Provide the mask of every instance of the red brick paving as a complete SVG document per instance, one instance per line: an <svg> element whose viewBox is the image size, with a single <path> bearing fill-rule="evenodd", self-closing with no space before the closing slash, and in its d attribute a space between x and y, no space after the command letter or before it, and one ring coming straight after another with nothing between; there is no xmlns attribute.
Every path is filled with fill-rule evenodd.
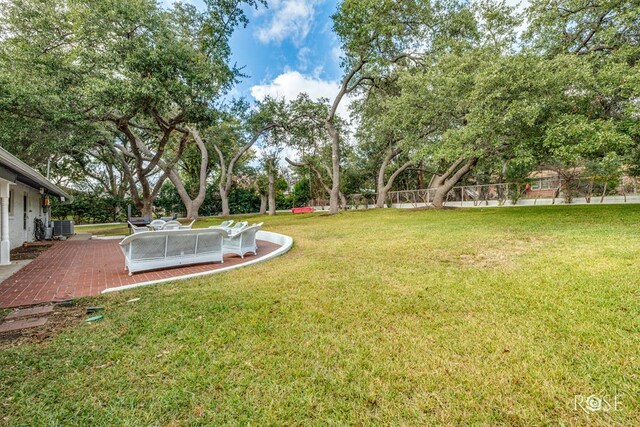
<svg viewBox="0 0 640 427"><path fill-rule="evenodd" d="M23 268L0 284L0 308L16 307L97 295L104 289L197 273L205 272L235 265L252 260L255 256L251 254L246 254L244 260L233 254L225 255L223 263L212 263L137 273L130 277L124 269L124 257L120 249L118 240L70 240L59 242ZM258 241L258 257L275 251L279 246L265 241Z"/></svg>

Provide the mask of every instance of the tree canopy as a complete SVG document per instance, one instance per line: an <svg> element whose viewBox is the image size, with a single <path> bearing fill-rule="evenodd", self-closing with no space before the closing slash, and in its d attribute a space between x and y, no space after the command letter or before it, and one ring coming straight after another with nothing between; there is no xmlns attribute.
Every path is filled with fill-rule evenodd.
<svg viewBox="0 0 640 427"><path fill-rule="evenodd" d="M304 92L290 102L272 97L256 103L230 97L230 91L242 76L241 68L231 63L230 35L248 24L246 10L266 5L260 0L207 0L201 9L182 1L166 8L151 0L16 0L0 4L0 144L27 160L45 158L53 162L54 180L73 189L130 200L143 215L151 216L155 199L171 189L189 217L196 217L203 204L218 200L222 214L230 214L232 193L241 189L268 198L270 212L274 214L278 195L308 186L316 189L315 197L328 198L332 214L354 193L376 194L376 206L383 207L389 190L425 186L425 173L436 191L435 205L441 206L447 194L460 182L495 182L527 174L537 168L552 168L567 175L582 167L607 177L617 172L640 175L640 68L640 18L635 1L533 0L522 14L502 1L343 0L331 19L342 49L342 76L334 98L314 100ZM302 186L277 184L285 158ZM352 100L350 120L337 114L339 106Z"/></svg>

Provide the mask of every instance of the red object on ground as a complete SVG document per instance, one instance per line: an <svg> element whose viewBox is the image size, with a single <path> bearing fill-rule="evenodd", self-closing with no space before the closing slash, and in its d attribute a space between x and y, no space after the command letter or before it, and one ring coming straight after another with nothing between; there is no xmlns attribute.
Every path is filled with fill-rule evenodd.
<svg viewBox="0 0 640 427"><path fill-rule="evenodd" d="M240 264L256 257L252 254L246 254L244 260L233 254L224 255L224 263L210 263L137 273L130 277L124 269L124 258L118 244L119 240L69 240L62 242L57 242L44 253L0 284L0 308L24 306L96 295L109 288L196 273L209 271ZM258 256L263 256L275 250L280 246L269 242L258 240Z"/></svg>
<svg viewBox="0 0 640 427"><path fill-rule="evenodd" d="M292 208L292 214L308 213L312 213L315 211L313 207L298 207L296 208Z"/></svg>

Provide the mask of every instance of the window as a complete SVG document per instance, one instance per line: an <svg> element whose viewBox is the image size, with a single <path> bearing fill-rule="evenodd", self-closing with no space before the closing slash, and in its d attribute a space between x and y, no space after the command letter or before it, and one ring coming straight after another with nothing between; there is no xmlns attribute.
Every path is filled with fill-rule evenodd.
<svg viewBox="0 0 640 427"><path fill-rule="evenodd" d="M14 212L13 203L14 205L14 191L12 190L9 191L9 195L8 210L9 216L13 216Z"/></svg>
<svg viewBox="0 0 640 427"><path fill-rule="evenodd" d="M27 231L28 219L28 194L24 192L23 199L23 229Z"/></svg>

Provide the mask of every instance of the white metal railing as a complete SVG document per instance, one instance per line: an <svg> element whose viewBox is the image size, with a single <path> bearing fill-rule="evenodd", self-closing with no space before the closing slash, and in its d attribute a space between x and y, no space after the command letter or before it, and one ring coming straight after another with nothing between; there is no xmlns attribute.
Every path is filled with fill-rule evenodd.
<svg viewBox="0 0 640 427"><path fill-rule="evenodd" d="M529 179L524 183L501 183L455 186L446 196L445 204L455 204L479 206L484 205L503 205L509 201L532 200L534 205L538 199L552 199L554 204L556 199L560 199L566 202L578 199L587 203L607 203L606 197L619 196L626 202L629 196L640 196L640 178L624 176L618 180L618 185L612 187L600 179L593 177L582 177L568 181L554 177L537 178ZM432 204L437 189L419 189L410 190L391 191L387 193L386 205L409 205L416 207ZM351 194L346 196L346 209L364 209L374 207L376 202L375 194ZM329 201L325 199L313 199L310 205L322 209L328 208Z"/></svg>
<svg viewBox="0 0 640 427"><path fill-rule="evenodd" d="M502 205L509 201L515 201L523 199L535 201L539 199L563 199L568 202L583 197L587 203L604 203L606 197L613 196L622 196L625 202L628 196L640 196L640 182L639 178L623 176L616 187L612 187L603 180L590 177L585 177L573 180L565 180L558 178L538 178L529 180L525 183L499 183L459 186L455 187L447 194L445 203L464 202L471 203L476 206L496 201L498 205ZM432 203L436 189L423 189L421 190L412 190L390 191L387 196L387 205L396 204L400 205L407 204L418 206Z"/></svg>

